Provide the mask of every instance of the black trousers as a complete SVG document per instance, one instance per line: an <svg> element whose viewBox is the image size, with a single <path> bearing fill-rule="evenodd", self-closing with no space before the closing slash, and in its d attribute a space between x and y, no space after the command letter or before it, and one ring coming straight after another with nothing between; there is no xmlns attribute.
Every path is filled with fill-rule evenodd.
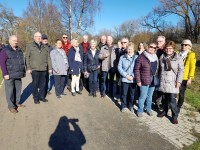
<svg viewBox="0 0 200 150"><path fill-rule="evenodd" d="M166 115L170 106L172 113L172 118L178 118L179 111L177 107L176 100L176 98L177 94L173 93L164 93L162 94L166 97L165 98L163 101L164 113L165 111Z"/></svg>
<svg viewBox="0 0 200 150"><path fill-rule="evenodd" d="M33 98L36 102L37 101L40 99L44 99L46 94L45 95L46 91L46 81L47 83L46 79L47 71L32 71L32 84L33 88L32 90Z"/></svg>
<svg viewBox="0 0 200 150"><path fill-rule="evenodd" d="M65 85L66 75L54 75L55 85L55 90L56 96L59 96L63 93Z"/></svg>
<svg viewBox="0 0 200 150"><path fill-rule="evenodd" d="M182 106L184 102L186 87L187 89L187 80L183 80L181 85L179 93L179 97L177 107L180 109Z"/></svg>

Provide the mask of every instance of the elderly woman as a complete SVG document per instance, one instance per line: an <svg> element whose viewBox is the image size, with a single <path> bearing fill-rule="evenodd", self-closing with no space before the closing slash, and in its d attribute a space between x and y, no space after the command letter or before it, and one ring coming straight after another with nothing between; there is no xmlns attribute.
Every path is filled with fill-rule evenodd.
<svg viewBox="0 0 200 150"><path fill-rule="evenodd" d="M156 53L155 55L156 47L157 45L154 43L150 43L145 51L140 55L137 58L134 70L134 74L136 79L137 85L140 89L140 94L138 102L138 109L137 113L138 117L142 117L143 115L144 103L146 100L146 110L148 115L151 116L153 115L151 110L152 98L153 92L155 88L156 74L157 76L158 68L158 59Z"/></svg>
<svg viewBox="0 0 200 150"><path fill-rule="evenodd" d="M179 89L182 81L184 68L183 61L175 51L175 43L172 41L168 41L170 42L166 43L164 53L161 55L160 60L160 85L158 90L162 92L165 97L164 104L163 103L164 109L164 111L158 115L158 117L162 117L167 114L169 106L171 107L172 115L172 122L173 124L177 124L178 122L177 117L178 119L178 111L176 103L176 94L179 93Z"/></svg>
<svg viewBox="0 0 200 150"><path fill-rule="evenodd" d="M53 72L55 83L55 91L57 98L61 99L61 95L67 95L64 92L64 85L67 73L68 67L68 60L64 50L62 48L62 42L59 38L57 41L56 39L56 46L50 53L52 64Z"/></svg>
<svg viewBox="0 0 200 150"><path fill-rule="evenodd" d="M72 78L71 85L71 90L72 96L75 96L77 92L77 94L82 94L79 90L79 82L81 73L83 69L83 51L84 50L80 49L79 44L77 39L73 39L71 43L72 43L72 47L70 49L68 53L69 69L69 75L70 73Z"/></svg>
<svg viewBox="0 0 200 150"><path fill-rule="evenodd" d="M188 40L183 40L181 45L181 49L179 53L180 56L184 62L184 74L182 83L180 89L178 103L178 109L180 112L180 109L183 104L185 95L185 91L188 85L190 85L192 81L192 79L194 79L195 70L196 66L196 58L195 53L191 50L192 46L192 45L191 41L187 39Z"/></svg>
<svg viewBox="0 0 200 150"><path fill-rule="evenodd" d="M84 73L86 77L89 73L89 96L91 96L96 97L96 93L98 85L98 78L97 80L98 76L98 70L100 69L99 54L99 50L96 49L97 43L97 41L93 40L91 40L90 43L90 48L87 52L84 59Z"/></svg>
<svg viewBox="0 0 200 150"><path fill-rule="evenodd" d="M122 112L126 112L128 110L127 107L127 98L128 90L130 93L130 97L128 99L129 102L128 107L132 113L134 113L133 106L134 95L135 93L136 83L134 79L134 75L133 70L135 63L136 57L137 59L137 55L134 54L134 45L133 43L129 43L127 50L127 54L122 55L120 58L118 66L118 70L122 78L122 94L121 98L122 98L121 110Z"/></svg>

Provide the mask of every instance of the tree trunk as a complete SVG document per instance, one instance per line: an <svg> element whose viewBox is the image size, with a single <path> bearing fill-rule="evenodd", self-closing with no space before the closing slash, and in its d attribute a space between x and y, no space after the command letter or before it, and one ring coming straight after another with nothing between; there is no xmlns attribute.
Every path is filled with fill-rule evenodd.
<svg viewBox="0 0 200 150"><path fill-rule="evenodd" d="M69 0L69 37L71 41L72 39L72 0Z"/></svg>
<svg viewBox="0 0 200 150"><path fill-rule="evenodd" d="M85 4L84 6L85 2L85 0L82 0L82 5L80 15L78 22L77 28L77 32L76 32L79 37L80 33L82 21L82 18L84 11L85 6L84 8Z"/></svg>

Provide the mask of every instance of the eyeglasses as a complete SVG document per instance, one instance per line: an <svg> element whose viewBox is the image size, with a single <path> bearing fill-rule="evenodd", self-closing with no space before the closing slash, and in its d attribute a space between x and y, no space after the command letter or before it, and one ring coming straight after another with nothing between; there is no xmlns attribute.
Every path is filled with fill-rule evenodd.
<svg viewBox="0 0 200 150"><path fill-rule="evenodd" d="M126 44L128 42L121 42L122 44Z"/></svg>
<svg viewBox="0 0 200 150"><path fill-rule="evenodd" d="M67 39L69 37L62 37L63 39Z"/></svg>
<svg viewBox="0 0 200 150"><path fill-rule="evenodd" d="M157 49L156 48L158 47L149 46L149 48Z"/></svg>
<svg viewBox="0 0 200 150"><path fill-rule="evenodd" d="M190 44L181 44L181 46L188 46Z"/></svg>

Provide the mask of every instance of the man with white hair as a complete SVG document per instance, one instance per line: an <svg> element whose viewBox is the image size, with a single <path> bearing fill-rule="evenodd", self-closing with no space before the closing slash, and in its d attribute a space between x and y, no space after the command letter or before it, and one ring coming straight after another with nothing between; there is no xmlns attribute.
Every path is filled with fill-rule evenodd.
<svg viewBox="0 0 200 150"><path fill-rule="evenodd" d="M102 74L101 81L101 97L104 98L106 94L106 90L108 93L108 86L107 82L108 78L108 72L109 74L109 83L110 81L109 88L109 92L111 97L113 97L113 84L114 76L117 70L116 53L116 48L117 47L113 46L113 40L112 36L107 36L107 45L106 45L102 47L99 55L99 59L102 60L101 67Z"/></svg>
<svg viewBox="0 0 200 150"><path fill-rule="evenodd" d="M107 37L104 35L102 35L100 39L100 41L97 47L100 51L102 47L106 45L106 43Z"/></svg>
<svg viewBox="0 0 200 150"><path fill-rule="evenodd" d="M26 61L27 69L28 73L32 75L32 84L33 88L32 92L35 105L40 103L40 101L46 102L49 100L45 99L46 93L46 82L47 69L50 75L51 73L52 75L52 68L50 56L48 46L43 44L42 43L42 36L40 32L36 32L34 35L34 42L30 44L27 46L26 55Z"/></svg>
<svg viewBox="0 0 200 150"><path fill-rule="evenodd" d="M0 60L1 58L1 66L4 78L5 86L6 98L8 106L8 108L10 111L10 112L15 114L18 112L17 108L20 107L25 107L25 105L22 105L20 101L21 95L22 82L21 78L25 77L25 67L24 58L22 50L18 47L18 40L16 36L14 35L13 35L9 37L9 44L5 47L3 49L5 55L1 55Z"/></svg>
<svg viewBox="0 0 200 150"><path fill-rule="evenodd" d="M195 53L191 50L192 48L192 44L190 40L188 39L184 40L183 40L181 44L181 50L179 52L180 57L183 59L184 63L184 74L182 83L180 89L178 102L177 106L180 112L180 108L182 107L184 100L185 95L185 91L187 87L187 86L191 85L192 81L192 79L194 79L195 70L196 66L196 58Z"/></svg>
<svg viewBox="0 0 200 150"><path fill-rule="evenodd" d="M164 39L166 39L165 36L158 36L157 41L157 48L158 46L157 51L156 53L158 57L159 59L162 54L163 54L166 40Z"/></svg>

